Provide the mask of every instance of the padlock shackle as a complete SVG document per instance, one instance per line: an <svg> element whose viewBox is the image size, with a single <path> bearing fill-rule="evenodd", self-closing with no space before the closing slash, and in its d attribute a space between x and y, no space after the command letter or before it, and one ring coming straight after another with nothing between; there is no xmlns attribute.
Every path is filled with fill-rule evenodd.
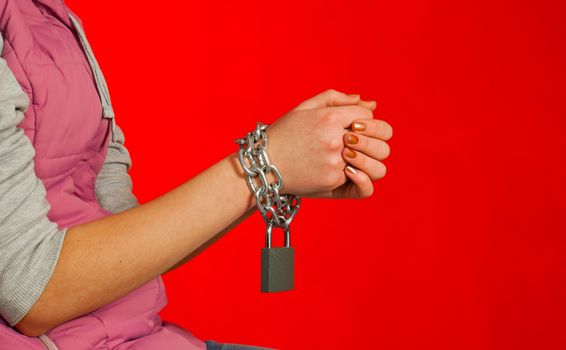
<svg viewBox="0 0 566 350"><path fill-rule="evenodd" d="M267 248L272 248L272 230L274 226L272 222L269 222L266 227L266 244L265 244ZM283 226L284 232L284 246L287 248L291 247L290 246L290 228L287 226Z"/></svg>

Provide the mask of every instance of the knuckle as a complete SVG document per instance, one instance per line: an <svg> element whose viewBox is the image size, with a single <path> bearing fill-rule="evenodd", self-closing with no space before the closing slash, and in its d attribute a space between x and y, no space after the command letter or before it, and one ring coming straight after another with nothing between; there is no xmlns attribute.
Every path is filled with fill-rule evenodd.
<svg viewBox="0 0 566 350"><path fill-rule="evenodd" d="M386 140L390 139L392 136L393 131L391 125L386 122L380 119L376 125L376 128L379 134Z"/></svg>
<svg viewBox="0 0 566 350"><path fill-rule="evenodd" d="M341 159L338 158L341 156L336 156L333 155L326 157L325 161L322 167L322 171L326 174L324 175L330 175L337 170L340 165Z"/></svg>
<svg viewBox="0 0 566 350"><path fill-rule="evenodd" d="M319 119L322 125L333 125L338 122L338 117L339 117L335 109L331 108L324 108L319 110Z"/></svg>
<svg viewBox="0 0 566 350"><path fill-rule="evenodd" d="M321 177L321 181L322 185L329 189L335 188L341 184L341 181L345 181L345 175L342 170L345 163L342 159L340 155L329 157L323 170L323 174Z"/></svg>
<svg viewBox="0 0 566 350"><path fill-rule="evenodd" d="M332 171L327 171L323 176L321 181L323 186L327 189L332 189L336 187L338 179L337 178L336 172Z"/></svg>
<svg viewBox="0 0 566 350"><path fill-rule="evenodd" d="M336 170L342 167L344 162L341 156L339 155L335 155L337 156L332 156L329 160L328 164L331 170Z"/></svg>
<svg viewBox="0 0 566 350"><path fill-rule="evenodd" d="M391 125L389 123L385 122L384 122L387 126L388 135L388 139L392 137L393 135L393 129Z"/></svg>
<svg viewBox="0 0 566 350"><path fill-rule="evenodd" d="M367 198L372 196L374 192L374 187L372 183L370 181L368 188L368 190L363 194L363 198Z"/></svg>
<svg viewBox="0 0 566 350"><path fill-rule="evenodd" d="M390 146L385 142L381 142L379 145L379 149L378 153L381 159L384 159L389 157L391 151L390 150Z"/></svg>
<svg viewBox="0 0 566 350"><path fill-rule="evenodd" d="M346 179L346 174L345 176L344 171L335 171L331 176L332 180L330 185L332 189L336 188L343 184L344 183Z"/></svg>
<svg viewBox="0 0 566 350"><path fill-rule="evenodd" d="M351 108L353 109L354 115L355 113L357 117L361 119L369 119L373 118L373 114L372 111L367 108L357 105L352 105Z"/></svg>
<svg viewBox="0 0 566 350"><path fill-rule="evenodd" d="M336 97L339 93L334 89L330 88L321 93L321 96L325 98L323 99L331 99Z"/></svg>
<svg viewBox="0 0 566 350"><path fill-rule="evenodd" d="M342 148L343 144L343 142L340 138L336 137L327 137L327 139L326 144L329 149L334 151Z"/></svg>
<svg viewBox="0 0 566 350"><path fill-rule="evenodd" d="M367 149L369 146L369 142L367 138L363 135L356 135L356 136L358 139L359 140L357 144L353 145L355 147L361 149Z"/></svg>
<svg viewBox="0 0 566 350"><path fill-rule="evenodd" d="M355 161L356 167L364 169L371 169L371 167L368 167L368 157L363 154L359 153L361 152L355 152L357 153L355 158L353 160Z"/></svg>
<svg viewBox="0 0 566 350"><path fill-rule="evenodd" d="M379 162L378 161L376 168L374 178L376 180L383 179L381 178L385 177L387 170L386 166L383 163Z"/></svg>

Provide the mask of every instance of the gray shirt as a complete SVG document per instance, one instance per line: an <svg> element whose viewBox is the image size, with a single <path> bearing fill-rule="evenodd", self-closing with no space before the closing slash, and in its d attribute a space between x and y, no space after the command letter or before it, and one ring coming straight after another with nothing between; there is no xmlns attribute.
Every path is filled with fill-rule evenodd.
<svg viewBox="0 0 566 350"><path fill-rule="evenodd" d="M33 161L35 150L30 140L17 125L21 122L29 105L29 100L4 59L0 57L0 316L12 326L19 322L32 307L44 290L52 274L59 256L67 228L59 229L56 223L50 221L47 215L50 205L46 198L46 190L42 182L35 174ZM110 138L108 151L104 164L96 179L95 192L101 206L114 214L139 205L138 201L132 192L132 182L128 172L132 165L129 153L124 145L125 139L123 131L114 123L115 138ZM96 74L101 76L100 67L96 64L91 66ZM2 52L3 40L0 34L0 53ZM82 39L86 41L85 33L80 33Z"/></svg>

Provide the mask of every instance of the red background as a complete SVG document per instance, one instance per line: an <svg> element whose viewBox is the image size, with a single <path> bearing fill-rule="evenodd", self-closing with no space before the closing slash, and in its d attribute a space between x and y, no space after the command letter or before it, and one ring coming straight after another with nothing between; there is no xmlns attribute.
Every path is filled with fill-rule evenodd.
<svg viewBox="0 0 566 350"><path fill-rule="evenodd" d="M388 120L395 129L386 179L376 182L376 192L370 199L341 201L306 199L292 226L296 258L296 291L268 295L259 293L259 256L263 241L264 224L258 212L188 264L165 276L170 301L162 316L188 328L199 338L293 349L566 349L566 168L565 164L566 2L554 1L320 1L151 1L65 1L80 16L109 84L119 124L124 130L133 161L134 192L143 203L169 191L236 149L233 139L252 129L258 120L270 123L301 101L329 87L379 101L376 117Z"/></svg>

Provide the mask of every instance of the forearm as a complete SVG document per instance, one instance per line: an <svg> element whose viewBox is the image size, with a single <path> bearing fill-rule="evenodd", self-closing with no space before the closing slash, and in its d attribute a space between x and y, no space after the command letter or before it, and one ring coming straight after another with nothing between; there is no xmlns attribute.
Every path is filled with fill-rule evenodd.
<svg viewBox="0 0 566 350"><path fill-rule="evenodd" d="M199 254L215 242L242 222L250 216L255 212L257 207L255 206L251 207L243 214L220 232L210 239L205 243L185 257L180 261L166 271L167 272L171 271L184 264L195 257L195 256Z"/></svg>
<svg viewBox="0 0 566 350"><path fill-rule="evenodd" d="M56 268L45 290L37 302L16 327L28 335L37 335L61 323L96 309L117 299L166 271L255 207L255 201L247 186L236 153L232 153L189 181L169 192L147 203L114 215L70 228L67 233Z"/></svg>

